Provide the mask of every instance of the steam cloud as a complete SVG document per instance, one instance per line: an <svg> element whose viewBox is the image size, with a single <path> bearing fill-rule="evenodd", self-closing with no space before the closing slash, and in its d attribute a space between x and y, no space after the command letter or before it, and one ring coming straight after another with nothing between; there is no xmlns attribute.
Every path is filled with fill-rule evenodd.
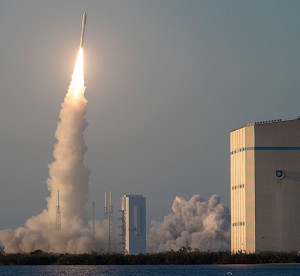
<svg viewBox="0 0 300 276"><path fill-rule="evenodd" d="M172 206L173 214L166 215L163 222L152 221L150 232L147 236L147 250L150 252L159 252L173 250L177 250L186 245L186 241L188 241L188 245L193 249L197 248L201 251L207 251L230 250L230 214L229 209L220 203L220 197L217 195L212 195L210 199L206 201L199 195L193 195L189 201L187 201L180 197L176 197Z"/></svg>
<svg viewBox="0 0 300 276"><path fill-rule="evenodd" d="M39 215L31 217L26 221L25 226L12 230L6 230L0 231L0 239L4 246L6 252L31 252L38 249L48 252L66 252L75 253L88 252L97 248L105 248L107 237L107 220L102 222L96 221L95 226L95 238L92 232L92 221L86 225L86 215L84 207L87 198L89 175L89 171L83 164L84 155L87 149L83 137L83 132L87 125L85 118L87 101L84 96L83 63L82 49L80 49L71 83L61 108L60 115L61 121L58 123L55 135L57 142L54 148L54 160L49 166L49 176L47 184L50 195L47 199L47 209L43 210ZM61 219L62 231L56 230L56 217L57 195L58 189L60 193Z"/></svg>

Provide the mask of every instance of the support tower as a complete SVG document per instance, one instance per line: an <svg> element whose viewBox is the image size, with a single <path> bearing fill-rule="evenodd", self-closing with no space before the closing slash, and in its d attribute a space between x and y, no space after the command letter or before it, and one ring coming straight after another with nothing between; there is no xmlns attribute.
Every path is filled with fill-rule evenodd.
<svg viewBox="0 0 300 276"><path fill-rule="evenodd" d="M58 191L58 204L56 210L56 230L61 230L61 216L59 202L59 189Z"/></svg>
<svg viewBox="0 0 300 276"><path fill-rule="evenodd" d="M108 252L112 252L115 251L115 241L114 226L113 209L112 202L112 198L111 189L110 191L110 204L108 209L107 205L107 201L106 197L107 193L105 191L105 205L104 209L105 217L109 221L108 228Z"/></svg>

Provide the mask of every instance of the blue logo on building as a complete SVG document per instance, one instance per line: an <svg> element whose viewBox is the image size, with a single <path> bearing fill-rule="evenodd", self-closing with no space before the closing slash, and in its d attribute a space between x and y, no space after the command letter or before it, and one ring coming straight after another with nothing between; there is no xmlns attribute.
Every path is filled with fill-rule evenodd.
<svg viewBox="0 0 300 276"><path fill-rule="evenodd" d="M276 178L281 179L284 177L283 171L281 170L276 170Z"/></svg>

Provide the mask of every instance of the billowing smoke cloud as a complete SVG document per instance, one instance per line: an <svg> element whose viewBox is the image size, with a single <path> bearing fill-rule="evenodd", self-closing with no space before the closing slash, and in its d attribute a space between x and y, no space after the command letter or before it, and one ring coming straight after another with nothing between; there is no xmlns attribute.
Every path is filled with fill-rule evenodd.
<svg viewBox="0 0 300 276"><path fill-rule="evenodd" d="M71 83L61 108L60 115L60 121L58 124L55 135L57 142L54 148L54 160L49 166L49 176L47 184L50 195L47 199L47 209L43 210L39 215L31 217L26 221L25 226L12 230L6 230L0 231L0 239L4 246L6 252L30 252L39 249L48 252L61 252L80 253L106 247L107 235L107 221L95 223L95 235L93 235L92 228L92 222L86 223L86 215L84 207L87 200L88 185L89 177L89 171L83 164L84 155L86 151L86 147L83 136L83 132L87 125L85 118L87 101L84 96L85 89L83 75L83 54L82 49L80 49ZM60 195L61 221L61 230L56 230L56 207L58 203L58 190Z"/></svg>
<svg viewBox="0 0 300 276"><path fill-rule="evenodd" d="M151 221L152 226L150 232L147 236L147 250L150 252L157 252L173 250L177 250L186 245L186 241L192 249L198 248L201 251L207 251L230 250L230 213L227 207L226 207L220 203L220 197L217 195L212 195L210 199L206 201L199 195L195 195L188 201L180 197L176 197L172 206L173 213L165 216L163 222Z"/></svg>

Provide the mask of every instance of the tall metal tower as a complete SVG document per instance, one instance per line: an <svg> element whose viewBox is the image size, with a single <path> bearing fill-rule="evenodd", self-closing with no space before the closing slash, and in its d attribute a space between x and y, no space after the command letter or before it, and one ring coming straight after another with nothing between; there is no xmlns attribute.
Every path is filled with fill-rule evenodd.
<svg viewBox="0 0 300 276"><path fill-rule="evenodd" d="M107 194L105 191L105 200L104 213L105 219L108 219L108 215L107 202L107 196L106 198Z"/></svg>
<svg viewBox="0 0 300 276"><path fill-rule="evenodd" d="M93 226L92 224L93 228L92 231L93 229L93 237L95 240L95 203L93 200Z"/></svg>
<svg viewBox="0 0 300 276"><path fill-rule="evenodd" d="M110 191L110 204L108 209L107 204L106 196L107 194L105 191L105 205L104 209L105 217L109 221L108 228L108 236L109 234L108 241L108 252L113 252L115 249L115 240L113 216L113 211L112 200L111 189Z"/></svg>
<svg viewBox="0 0 300 276"><path fill-rule="evenodd" d="M61 216L59 202L59 189L58 191L58 204L56 210L56 230L61 230Z"/></svg>
<svg viewBox="0 0 300 276"><path fill-rule="evenodd" d="M114 226L113 209L112 202L112 198L111 189L110 191L110 199L109 216L109 250L110 252L115 250L115 239Z"/></svg>

